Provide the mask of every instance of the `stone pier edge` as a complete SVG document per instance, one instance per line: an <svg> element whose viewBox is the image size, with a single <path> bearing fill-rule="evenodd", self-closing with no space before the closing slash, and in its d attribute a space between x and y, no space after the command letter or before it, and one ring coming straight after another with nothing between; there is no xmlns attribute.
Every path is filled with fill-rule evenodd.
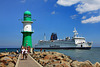
<svg viewBox="0 0 100 67"><path fill-rule="evenodd" d="M35 60L28 54L31 58L31 59L37 63L40 67L44 67L41 65Z"/></svg>
<svg viewBox="0 0 100 67"><path fill-rule="evenodd" d="M18 67L19 61L21 55L20 53L16 64L15 67Z"/></svg>

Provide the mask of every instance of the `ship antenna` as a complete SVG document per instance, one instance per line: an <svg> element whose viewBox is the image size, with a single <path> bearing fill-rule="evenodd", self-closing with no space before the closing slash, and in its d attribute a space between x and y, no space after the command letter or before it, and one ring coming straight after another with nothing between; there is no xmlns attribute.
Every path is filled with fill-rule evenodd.
<svg viewBox="0 0 100 67"><path fill-rule="evenodd" d="M75 27L73 33L74 31L74 36L75 38L78 34L76 29Z"/></svg>
<svg viewBox="0 0 100 67"><path fill-rule="evenodd" d="M46 36L44 32L44 41L46 41Z"/></svg>

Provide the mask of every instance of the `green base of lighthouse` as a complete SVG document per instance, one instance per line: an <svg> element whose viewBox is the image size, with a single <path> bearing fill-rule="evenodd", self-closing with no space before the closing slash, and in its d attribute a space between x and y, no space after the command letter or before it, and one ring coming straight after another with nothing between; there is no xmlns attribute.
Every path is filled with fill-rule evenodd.
<svg viewBox="0 0 100 67"><path fill-rule="evenodd" d="M20 33L24 34L23 35L23 37L22 46L27 47L31 47L32 49L32 40L31 36L33 32L24 31Z"/></svg>

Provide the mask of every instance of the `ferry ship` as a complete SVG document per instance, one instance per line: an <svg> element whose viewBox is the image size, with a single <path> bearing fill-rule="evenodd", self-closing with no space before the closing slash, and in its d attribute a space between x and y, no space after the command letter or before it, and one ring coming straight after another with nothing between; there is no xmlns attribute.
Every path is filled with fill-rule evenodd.
<svg viewBox="0 0 100 67"><path fill-rule="evenodd" d="M64 38L66 39L61 40L57 39L57 34L53 33L52 34L50 40L47 41L46 38L45 34L44 36L44 40L39 40L39 42L35 45L35 49L91 49L93 42L86 42L85 37L80 37L79 38L78 33L75 27L74 29L73 33L74 31L74 36L72 38L68 37Z"/></svg>

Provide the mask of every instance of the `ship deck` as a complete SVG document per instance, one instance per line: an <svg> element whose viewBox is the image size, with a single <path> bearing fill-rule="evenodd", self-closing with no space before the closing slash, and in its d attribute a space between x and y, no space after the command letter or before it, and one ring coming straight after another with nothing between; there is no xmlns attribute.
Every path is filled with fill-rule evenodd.
<svg viewBox="0 0 100 67"><path fill-rule="evenodd" d="M91 47L52 47L48 48L50 47L45 48L47 47L43 48L42 49L91 49ZM37 47L34 49L40 49L42 48Z"/></svg>

